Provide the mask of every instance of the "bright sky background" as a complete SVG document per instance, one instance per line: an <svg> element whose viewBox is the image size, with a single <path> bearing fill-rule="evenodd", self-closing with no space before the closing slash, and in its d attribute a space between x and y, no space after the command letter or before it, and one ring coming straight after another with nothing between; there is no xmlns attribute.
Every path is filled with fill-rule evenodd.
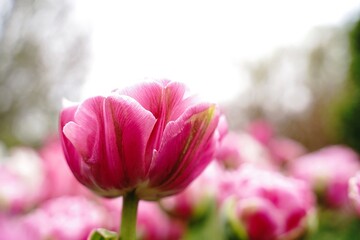
<svg viewBox="0 0 360 240"><path fill-rule="evenodd" d="M253 60L270 53L279 46L300 45L311 28L321 25L331 25L344 23L353 14L360 10L360 4L358 0L329 0L297 1L276 0L228 1L224 0L212 1L183 0L179 1L115 1L107 0L99 1L77 0L75 13L80 21L92 31L92 56L88 80L84 87L83 98L96 94L104 94L115 88L120 88L142 80L146 77L153 78L166 78L186 83L191 90L212 101L223 102L229 100L237 93L245 89L249 82L242 74L239 67L244 60Z"/></svg>

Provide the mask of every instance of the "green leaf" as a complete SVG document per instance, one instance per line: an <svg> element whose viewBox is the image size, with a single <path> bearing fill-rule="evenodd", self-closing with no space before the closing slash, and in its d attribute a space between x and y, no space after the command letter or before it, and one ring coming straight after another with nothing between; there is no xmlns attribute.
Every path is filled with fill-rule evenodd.
<svg viewBox="0 0 360 240"><path fill-rule="evenodd" d="M99 228L100 229L93 230L89 236L88 240L118 240L118 234L115 232L110 231L105 229Z"/></svg>

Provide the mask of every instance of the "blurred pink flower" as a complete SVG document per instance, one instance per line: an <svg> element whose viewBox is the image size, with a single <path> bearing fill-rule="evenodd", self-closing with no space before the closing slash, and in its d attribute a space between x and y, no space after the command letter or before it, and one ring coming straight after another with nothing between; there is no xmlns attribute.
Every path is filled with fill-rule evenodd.
<svg viewBox="0 0 360 240"><path fill-rule="evenodd" d="M214 104L200 102L192 96L188 96L184 84L163 80L144 83L127 89L115 91L106 97L100 96L90 98L78 105L66 108L61 112L60 121L60 134L66 159L76 178L83 184L98 194L108 197L116 197L134 191L139 199L154 200L180 192L194 179L199 175L211 160L217 143L214 133L218 124L219 112Z"/></svg>
<svg viewBox="0 0 360 240"><path fill-rule="evenodd" d="M139 206L139 212L137 222L138 230L137 228L139 238L142 240L172 240L181 239L183 232L181 225L177 224L177 222L170 220L162 211L157 203L142 201Z"/></svg>
<svg viewBox="0 0 360 240"><path fill-rule="evenodd" d="M216 151L215 158L226 168L231 169L235 169L239 167L244 160L242 155L241 152L243 150L241 144L241 137L240 135L233 132L229 132L229 133L225 135L223 139L220 142L220 144Z"/></svg>
<svg viewBox="0 0 360 240"><path fill-rule="evenodd" d="M38 233L39 239L73 240L86 240L90 232L95 228L105 228L109 227L109 222L107 212L99 205L83 197L62 197L51 199L44 203L33 212L25 216L25 221L28 227L30 227Z"/></svg>
<svg viewBox="0 0 360 240"><path fill-rule="evenodd" d="M141 201L139 204L137 219L137 235L140 240L174 240L181 239L184 230L181 224L167 217L165 213L160 209L157 202L153 202ZM117 232L120 225L120 220L119 216L121 215L122 205L120 199L116 198L117 199L104 199L100 200L103 205L106 209L109 214L111 223L110 229Z"/></svg>
<svg viewBox="0 0 360 240"><path fill-rule="evenodd" d="M41 184L44 180L43 169L42 163L40 158L34 150L30 148L21 147L12 149L8 157L0 166L0 210L4 212L16 213L25 212L37 205L39 201L39 191Z"/></svg>
<svg viewBox="0 0 360 240"><path fill-rule="evenodd" d="M275 162L275 164L282 165L288 165L290 162L306 153L306 151L305 147L298 142L294 140L288 138L280 137L276 137L269 141L267 148L272 158Z"/></svg>
<svg viewBox="0 0 360 240"><path fill-rule="evenodd" d="M284 176L276 172L256 169L252 167L246 167L237 172L238 176L234 180L238 183L235 183L236 188L233 188L233 196L230 195L224 206L227 218L239 234L245 239L267 240L286 239L295 239L305 233L309 226L309 222L314 216L315 201L311 191L304 182Z"/></svg>
<svg viewBox="0 0 360 240"><path fill-rule="evenodd" d="M247 128L247 132L259 142L263 145L267 145L269 142L274 136L274 132L273 128L270 123L265 120L257 120L252 122L251 122Z"/></svg>
<svg viewBox="0 0 360 240"><path fill-rule="evenodd" d="M264 168L273 168L273 164L271 162L270 156L265 148L260 144L251 136L245 133L238 133L229 131L221 140L215 154L215 159L227 169L236 169L245 163L252 164Z"/></svg>
<svg viewBox="0 0 360 240"><path fill-rule="evenodd" d="M219 139L220 141L226 136L229 131L228 127L228 123L225 115L223 114L221 114L219 118L218 127L217 126L217 131L219 135Z"/></svg>
<svg viewBox="0 0 360 240"><path fill-rule="evenodd" d="M7 240L16 240L20 239L33 240L40 240L41 238L37 231L33 227L29 225L25 222L23 217L19 216L8 215L4 214L0 214L0 239Z"/></svg>
<svg viewBox="0 0 360 240"><path fill-rule="evenodd" d="M276 135L274 130L270 123L265 120L258 120L253 122L248 126L247 130L252 137L257 141L265 148L274 164L280 167L287 164L294 159L299 157L306 153L305 147L298 142L294 140L284 137L280 137Z"/></svg>
<svg viewBox="0 0 360 240"><path fill-rule="evenodd" d="M203 217L209 209L212 204L216 203L217 198L218 188L217 184L222 175L223 168L222 170L217 162L213 162L209 164L202 174L189 185L185 190L178 194L168 197L164 198L160 200L160 205L171 217L179 219L186 222L187 221L192 220Z"/></svg>
<svg viewBox="0 0 360 240"><path fill-rule="evenodd" d="M349 197L352 202L353 205L357 212L359 216L360 214L360 172L359 172L349 180Z"/></svg>
<svg viewBox="0 0 360 240"><path fill-rule="evenodd" d="M92 193L76 180L69 167L66 162L60 141L56 138L52 138L47 141L44 146L40 149L39 154L42 160L44 173L45 181L42 181L42 185L39 190L41 191L41 197L42 201L49 199L63 196L80 195L91 195Z"/></svg>
<svg viewBox="0 0 360 240"><path fill-rule="evenodd" d="M344 207L348 205L348 182L350 178L356 174L356 172L360 170L360 166L357 154L351 149L340 145L338 146L332 146L324 148L318 151L303 156L295 160L289 167L289 173L295 177L306 181L314 189L321 199L324 199L326 204L332 207Z"/></svg>

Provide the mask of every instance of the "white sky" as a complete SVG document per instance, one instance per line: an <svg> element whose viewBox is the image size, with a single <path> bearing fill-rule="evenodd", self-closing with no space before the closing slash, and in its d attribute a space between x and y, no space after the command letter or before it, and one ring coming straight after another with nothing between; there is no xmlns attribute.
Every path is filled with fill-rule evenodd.
<svg viewBox="0 0 360 240"><path fill-rule="evenodd" d="M183 0L179 1L115 1L107 0L99 1L77 0L75 12L80 21L92 30L92 58L88 80L84 88L83 97L99 94L104 94L115 88L120 88L142 80L146 77L164 78L185 82L191 90L212 101L222 102L230 99L237 93L246 88L248 80L241 75L240 64L245 60L252 60L271 53L276 47L301 44L309 30L315 26L343 23L360 8L360 3L355 0L329 0L297 1L276 0L228 1L224 0L212 1Z"/></svg>

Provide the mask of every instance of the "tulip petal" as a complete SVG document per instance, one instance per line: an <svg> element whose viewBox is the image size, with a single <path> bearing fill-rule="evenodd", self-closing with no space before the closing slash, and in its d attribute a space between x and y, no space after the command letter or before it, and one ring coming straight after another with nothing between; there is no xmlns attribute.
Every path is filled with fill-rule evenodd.
<svg viewBox="0 0 360 240"><path fill-rule="evenodd" d="M173 111L177 108L179 104L182 100L186 89L183 84L177 83L170 83L163 87L162 91L161 102L158 103L158 112L156 112L154 116L157 118L157 121L148 143L147 148L147 156L152 156L152 151L159 150L165 128L173 115ZM149 159L147 161L149 162L153 159ZM184 110L182 113L186 110L184 106Z"/></svg>
<svg viewBox="0 0 360 240"><path fill-rule="evenodd" d="M77 108L79 106L71 106L73 107L69 107L62 110L60 114L59 125L60 131L60 137L66 159L69 159L73 154L74 148L70 141L68 140L64 134L63 129L64 126L69 122L74 120L74 116Z"/></svg>
<svg viewBox="0 0 360 240"><path fill-rule="evenodd" d="M151 112L157 120L147 146L146 155L147 157L146 162L150 164L153 150L158 150L160 146L163 133L168 122L177 119L190 105L194 98L189 98L183 99L187 88L183 84L176 82L171 82L166 80L145 83L120 91L120 93L131 97L141 104L143 107Z"/></svg>
<svg viewBox="0 0 360 240"><path fill-rule="evenodd" d="M153 113L153 114L157 119L159 115L159 106L161 106L162 96L162 90L163 92L162 85L158 82L150 82L148 83L141 83L143 84L132 86L134 87L129 87L117 92L119 95L126 95L134 99L144 108Z"/></svg>
<svg viewBox="0 0 360 240"><path fill-rule="evenodd" d="M105 143L103 111L105 98L101 96L90 98L80 104L74 116L74 120L67 123L63 128L63 132L65 136L71 143L75 150L68 160L69 165L77 178L81 183L102 195L110 196L114 195L118 195L118 191L113 189L117 179L109 176L109 166L106 158Z"/></svg>
<svg viewBox="0 0 360 240"><path fill-rule="evenodd" d="M117 169L116 172L112 171L113 177L117 176L119 188L135 186L140 180L144 180L147 169L145 161L146 146L156 121L152 113L143 108L140 104L130 97L124 96L111 96L106 99L105 104L105 128L107 156L110 165L110 169Z"/></svg>
<svg viewBox="0 0 360 240"><path fill-rule="evenodd" d="M195 178L201 174L201 173L211 161L212 161L217 142L212 138L203 141L207 142L192 156L192 161L189 165L185 166L187 168L182 171L179 171L177 177L172 178L161 186L162 191L167 191L171 190L172 192L176 191L178 192L186 188Z"/></svg>
<svg viewBox="0 0 360 240"><path fill-rule="evenodd" d="M212 137L218 121L218 114L214 105L202 104L187 110L177 121L169 123L165 130L161 147L160 147L157 158L153 160L149 175L151 186L161 188L162 190L169 189L177 190L177 184L183 186L189 184L205 167L211 159L214 150L211 142L213 142Z"/></svg>
<svg viewBox="0 0 360 240"><path fill-rule="evenodd" d="M81 157L77 151L74 146L65 135L63 129L66 124L72 121L74 121L75 115L76 109L77 111L78 106L74 106L63 109L62 112L61 110L59 125L60 129L60 137L61 143L63 147L63 151L68 164L71 170L78 181L82 183L87 183L91 182L91 181L88 174L83 174L83 167L84 163L82 162Z"/></svg>
<svg viewBox="0 0 360 240"><path fill-rule="evenodd" d="M176 82L170 82L166 80L145 83L128 88L117 92L121 95L126 95L131 97L141 104L143 107L153 113L156 119L165 118L167 123L170 120L174 120L182 114L190 105L192 98L185 98L186 88L183 84ZM185 99L187 101L182 101Z"/></svg>
<svg viewBox="0 0 360 240"><path fill-rule="evenodd" d="M103 155L102 146L104 141L103 130L103 107L104 97L98 97L90 98L82 103L79 107L74 117L74 121L70 121L64 126L63 131L65 135L70 141L74 146L82 157L85 162L94 162L98 160Z"/></svg>
<svg viewBox="0 0 360 240"><path fill-rule="evenodd" d="M196 96L189 96L185 98L175 106L173 110L169 119L170 121L174 121L180 117L187 109L199 103L200 103L198 97Z"/></svg>

